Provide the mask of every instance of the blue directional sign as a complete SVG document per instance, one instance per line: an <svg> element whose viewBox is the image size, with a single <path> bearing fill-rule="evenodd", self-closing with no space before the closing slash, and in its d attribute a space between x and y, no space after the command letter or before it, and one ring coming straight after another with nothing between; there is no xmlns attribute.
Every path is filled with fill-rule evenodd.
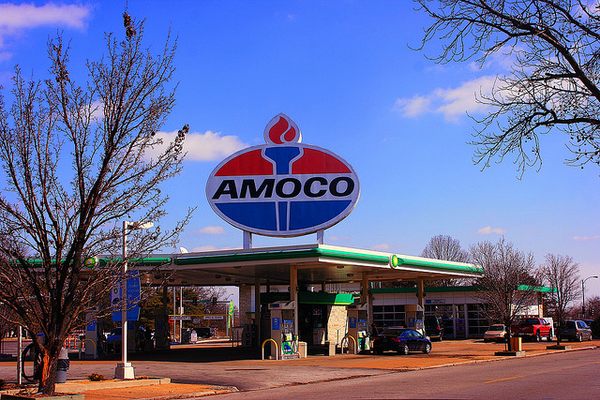
<svg viewBox="0 0 600 400"><path fill-rule="evenodd" d="M140 308L139 305L141 294L141 283L138 271L130 271L127 281L127 321L139 321ZM113 308L112 317L112 322L121 322L121 308L122 286L120 283L111 290L111 304Z"/></svg>

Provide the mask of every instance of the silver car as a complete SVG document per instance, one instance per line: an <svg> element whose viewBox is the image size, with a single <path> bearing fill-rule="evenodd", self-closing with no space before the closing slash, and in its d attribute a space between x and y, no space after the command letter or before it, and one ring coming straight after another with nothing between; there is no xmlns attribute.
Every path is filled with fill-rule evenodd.
<svg viewBox="0 0 600 400"><path fill-rule="evenodd" d="M505 325L501 324L492 324L484 334L484 342L493 341L497 342L501 342L505 341L508 336L508 332Z"/></svg>

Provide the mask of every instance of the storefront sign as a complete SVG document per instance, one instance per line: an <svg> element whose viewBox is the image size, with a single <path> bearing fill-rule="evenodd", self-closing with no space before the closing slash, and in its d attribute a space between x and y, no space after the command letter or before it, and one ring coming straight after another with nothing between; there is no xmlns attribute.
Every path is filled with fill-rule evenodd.
<svg viewBox="0 0 600 400"><path fill-rule="evenodd" d="M329 151L318 147L301 143L301 133L295 123L283 114L279 114L268 123L263 135L267 144L248 148L237 152L220 163L209 177L206 188L207 199L215 212L222 218L239 229L268 236L300 236L331 227L350 214L359 198L359 184L357 176L350 164Z"/></svg>

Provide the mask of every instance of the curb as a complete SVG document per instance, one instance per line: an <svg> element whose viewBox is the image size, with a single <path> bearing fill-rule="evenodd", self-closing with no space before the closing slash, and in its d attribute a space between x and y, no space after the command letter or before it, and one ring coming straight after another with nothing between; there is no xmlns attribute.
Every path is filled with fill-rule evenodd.
<svg viewBox="0 0 600 400"><path fill-rule="evenodd" d="M239 392L239 390L234 386L214 386L209 389L193 392L181 394L173 395L169 395L153 397L145 399L137 399L140 400L172 400L179 399L183 400L188 399L194 399L199 397L203 397L213 395L226 394L230 393Z"/></svg>
<svg viewBox="0 0 600 400"><path fill-rule="evenodd" d="M56 392L77 393L93 390L113 389L146 386L151 386L171 383L171 378L150 378L148 379L122 380L109 380L90 383L90 380L73 380L62 383L56 384Z"/></svg>
<svg viewBox="0 0 600 400"><path fill-rule="evenodd" d="M402 372L417 371L422 370L466 365L500 361L507 360L513 360L518 359L520 360L535 357L545 356L550 355L578 351L593 350L598 348L598 346L587 346L566 350L561 350L547 351L539 353L527 354L521 357L503 356L499 356L495 358L481 360L463 361L464 362L450 363L437 365L411 368L409 367L400 369L396 369L395 371Z"/></svg>

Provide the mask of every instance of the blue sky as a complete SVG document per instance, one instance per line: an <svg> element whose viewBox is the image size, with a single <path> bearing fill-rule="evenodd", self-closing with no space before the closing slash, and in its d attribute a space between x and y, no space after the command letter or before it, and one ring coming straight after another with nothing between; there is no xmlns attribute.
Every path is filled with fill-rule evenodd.
<svg viewBox="0 0 600 400"><path fill-rule="evenodd" d="M515 165L508 159L483 171L472 162L473 147L467 144L474 127L466 112L476 115L484 110L474 100L474 93L489 88L495 74L503 73L511 60L498 57L482 70L471 63L436 65L424 56L436 54L435 43L423 52L414 51L428 20L407 1L190 1L168 2L129 0L127 9L136 18L146 18L146 42L158 50L170 29L179 40L176 79L179 83L176 107L163 128L166 136L188 122L192 128L187 145L189 155L182 174L167 186L171 193L170 216L174 221L189 206L199 207L180 244L191 250L241 247L242 234L213 214L204 197L204 187L209 173L226 155L242 147L261 144L264 125L280 111L293 118L303 133L303 142L332 150L353 165L361 181L361 198L354 212L345 220L325 233L325 243L418 255L432 235L447 234L459 239L465 248L481 240L496 240L502 235L523 250L533 252L540 264L547 252L571 255L581 265L582 277L600 273L600 198L598 168L581 169L565 166L565 140L558 134L543 138L543 168L528 170L521 179ZM20 63L26 75L44 77L48 68L44 50L48 37L60 30L71 40L73 67L81 67L86 59L100 56L104 31L121 31L124 2L80 2L74 3L0 3L0 84L7 86L13 66ZM255 246L315 242L315 235L288 240L255 237ZM587 293L600 295L600 279L587 281Z"/></svg>

